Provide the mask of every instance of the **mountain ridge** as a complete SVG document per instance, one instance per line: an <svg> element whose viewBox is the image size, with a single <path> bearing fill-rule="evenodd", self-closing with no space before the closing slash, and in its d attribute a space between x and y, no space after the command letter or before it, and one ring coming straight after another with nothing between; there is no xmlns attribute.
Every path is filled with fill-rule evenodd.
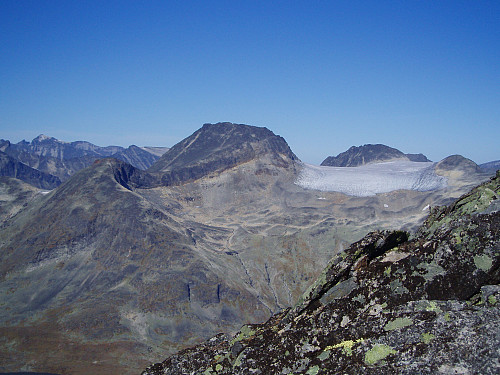
<svg viewBox="0 0 500 375"><path fill-rule="evenodd" d="M101 147L86 141L65 142L52 137L41 134L32 140L32 142L22 141L16 144L6 140L0 140L0 150L13 158L29 167L40 171L41 174L51 175L60 182L69 179L73 174L82 169L88 167L96 160L103 158L112 157L126 162L139 169L145 170L155 163L168 148L160 147L140 147L132 145L127 148L119 146L109 146Z"/></svg>

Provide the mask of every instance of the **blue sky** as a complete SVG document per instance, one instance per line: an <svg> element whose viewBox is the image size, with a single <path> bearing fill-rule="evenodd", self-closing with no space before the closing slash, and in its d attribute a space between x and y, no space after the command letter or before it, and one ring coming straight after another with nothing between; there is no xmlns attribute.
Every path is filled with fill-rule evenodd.
<svg viewBox="0 0 500 375"><path fill-rule="evenodd" d="M191 134L207 122L229 121L267 127L287 140L293 150L303 161L317 163L354 145L380 142L410 153L422 152L435 161L452 154L461 154L479 163L500 159L500 1L255 1L0 1L0 137L14 142L31 139L42 133L65 141L86 140L102 146L111 144L171 146Z"/></svg>

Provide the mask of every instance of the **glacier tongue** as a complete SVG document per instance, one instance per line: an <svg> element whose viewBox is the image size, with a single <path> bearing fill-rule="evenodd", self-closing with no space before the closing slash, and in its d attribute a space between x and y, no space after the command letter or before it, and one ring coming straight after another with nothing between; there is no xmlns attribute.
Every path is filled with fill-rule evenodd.
<svg viewBox="0 0 500 375"><path fill-rule="evenodd" d="M393 161L381 163L371 164L356 167L336 167L318 166L305 163L295 183L303 188L324 191L334 191L354 196L372 196L378 193L384 193L402 189L422 191L438 190L447 187L447 181L445 177L438 176L434 171L435 163L429 162Z"/></svg>

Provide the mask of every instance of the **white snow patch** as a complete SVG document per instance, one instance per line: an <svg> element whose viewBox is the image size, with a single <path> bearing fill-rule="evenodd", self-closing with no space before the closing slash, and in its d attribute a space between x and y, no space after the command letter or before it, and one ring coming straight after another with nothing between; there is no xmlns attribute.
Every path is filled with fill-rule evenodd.
<svg viewBox="0 0 500 375"><path fill-rule="evenodd" d="M438 176L434 171L435 163L429 162L392 161L382 163L370 164L358 167L338 167L318 166L304 163L301 171L295 183L303 188L324 191L334 191L354 196L371 196L381 193L385 193L401 189L421 191L428 191L441 189L447 186L446 177Z"/></svg>

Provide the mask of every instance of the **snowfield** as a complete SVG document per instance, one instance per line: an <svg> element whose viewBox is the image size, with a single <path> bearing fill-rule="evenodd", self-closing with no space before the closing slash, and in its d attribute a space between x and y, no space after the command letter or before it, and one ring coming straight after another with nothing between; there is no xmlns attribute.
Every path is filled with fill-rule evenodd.
<svg viewBox="0 0 500 375"><path fill-rule="evenodd" d="M434 171L435 163L429 162L392 161L390 162L378 163L355 167L335 167L319 166L303 163L303 167L295 183L303 188L324 191L333 191L355 196L372 196L379 193L384 193L402 189L421 191L437 190L447 187L447 181L445 177L438 176Z"/></svg>

